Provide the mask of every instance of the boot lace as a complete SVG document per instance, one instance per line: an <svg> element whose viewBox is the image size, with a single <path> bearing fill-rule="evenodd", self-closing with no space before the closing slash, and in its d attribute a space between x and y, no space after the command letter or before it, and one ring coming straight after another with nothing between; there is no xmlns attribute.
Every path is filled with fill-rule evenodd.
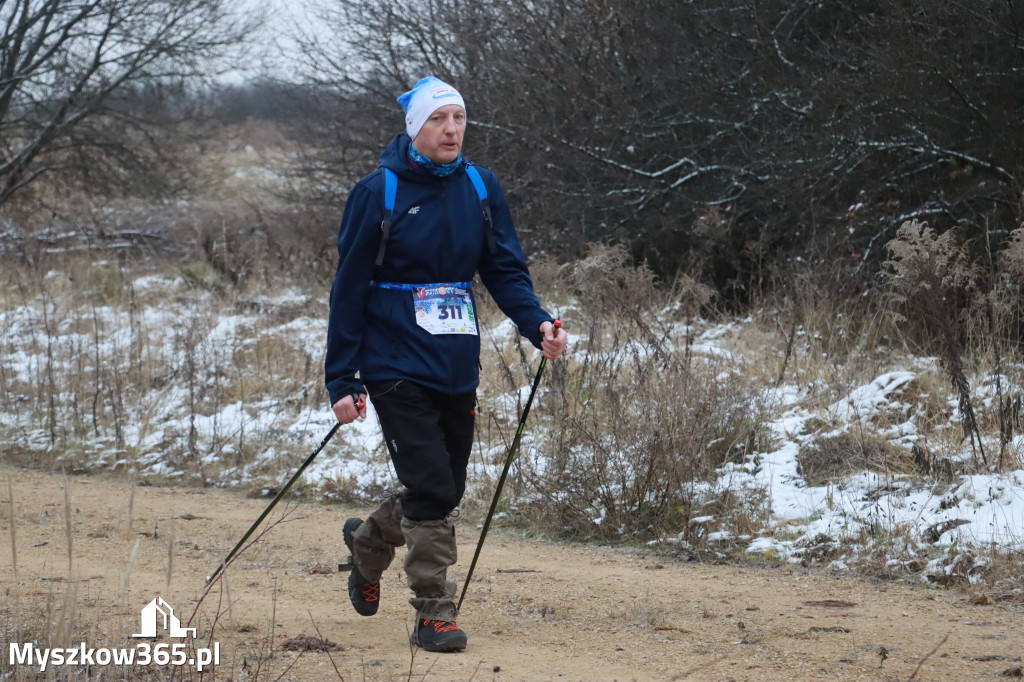
<svg viewBox="0 0 1024 682"><path fill-rule="evenodd" d="M373 602L378 601L379 597L380 584L378 583L364 582L362 592L364 601L369 602Z"/></svg>
<svg viewBox="0 0 1024 682"><path fill-rule="evenodd" d="M455 621L424 620L423 625L428 627L432 625L436 633L442 633L456 631L460 631L460 630Z"/></svg>

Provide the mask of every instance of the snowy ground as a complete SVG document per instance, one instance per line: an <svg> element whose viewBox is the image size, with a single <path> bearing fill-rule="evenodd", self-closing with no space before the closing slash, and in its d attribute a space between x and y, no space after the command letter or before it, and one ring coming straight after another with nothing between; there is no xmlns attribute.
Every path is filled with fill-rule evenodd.
<svg viewBox="0 0 1024 682"><path fill-rule="evenodd" d="M857 473L834 485L816 487L808 485L797 469L797 454L802 443L815 436L805 433L804 426L811 418L829 417L840 424L835 431L863 428L883 409L913 415L915 406L901 401L900 390L918 375L915 371L886 372L828 407L825 415L802 409L796 390L777 390L777 417L771 426L779 441L777 449L750 457L744 464L724 466L714 489L766 489L776 532L751 538L747 551L799 560L808 552L832 544L839 550L829 566L840 569L874 550L872 539L886 537L892 545L891 555L884 559L888 568L896 573L900 567L914 568L921 558L935 553L928 545L943 549L922 572L934 578L941 573L964 572L971 577L989 565L989 554L1024 549L1024 470L960 476L945 486L908 474ZM913 416L884 433L893 442L910 446L920 438ZM1019 463L1024 437L1017 435L1011 446Z"/></svg>
<svg viewBox="0 0 1024 682"><path fill-rule="evenodd" d="M324 316L310 313L308 296L296 292L246 301L245 309L217 310L217 303L199 295L181 296L182 281L154 276L135 279L132 287L146 304L134 312L106 305L60 316L34 299L0 309L0 364L5 394L0 419L0 438L41 454L54 450L43 401L27 397L28 387L54 385L61 406L83 399L67 386L76 371L90 371L110 383L102 368L120 367L125 377L133 373L133 352L153 375L153 367L169 367L170 377L150 377L149 388L124 408L118 435L107 428L84 432L58 458L87 459L94 468L136 467L139 476L193 477L197 468L207 468L212 484L226 487L281 484L330 429L333 419L317 381L326 329ZM968 579L979 577L997 554L1024 549L1024 470L958 475L943 484L911 473L863 471L821 487L809 486L797 467L801 448L824 436L871 431L906 450L924 437L919 392L907 391L920 377L942 375L934 359L891 360L884 372L825 405L809 398L810 385L771 385L762 392L769 416L772 447L720 468L716 481L698 486L697 494L711 500L727 490L766 500L771 521L748 535L734 535L712 514L692 520L705 527L708 546L740 543L747 552L788 561L813 561L843 571L872 556L891 572L936 577L946 574ZM367 420L344 427L304 475L308 485L372 493L395 485L370 405ZM503 459L503 446L480 443L471 462L469 495L487 500ZM692 352L729 359L736 351L727 344L748 322L699 326ZM267 367L253 369L274 386L272 391L241 393L235 384L256 381L235 368L243 351ZM523 443L534 465L543 467L544 437L534 429ZM995 393L992 378L982 378L974 391L979 405L990 406ZM184 345L189 347L199 392L182 381ZM950 432L958 429L955 398L945 398ZM504 397L512 417L529 385ZM1024 436L1016 436L1007 447L1018 464L1024 451ZM503 323L489 332L498 336L511 334L511 326ZM972 457L965 442L954 459ZM1020 391L1005 376L1000 389ZM302 377L290 376L301 363L306 369ZM201 466L185 455L198 452Z"/></svg>

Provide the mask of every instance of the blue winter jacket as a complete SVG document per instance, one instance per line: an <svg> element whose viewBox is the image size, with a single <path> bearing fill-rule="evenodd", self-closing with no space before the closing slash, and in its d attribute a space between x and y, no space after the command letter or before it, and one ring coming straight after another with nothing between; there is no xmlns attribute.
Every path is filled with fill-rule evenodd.
<svg viewBox="0 0 1024 682"><path fill-rule="evenodd" d="M395 137L380 158L380 164L398 174L397 195L384 262L375 268L383 214L383 171L377 170L356 183L347 200L338 238L339 264L331 292L325 368L326 384L332 405L347 395L363 391L363 382L403 379L452 395L472 391L478 386L480 336L464 334L433 335L415 324L412 292L371 286L371 281L418 284L472 281L476 271L500 309L516 323L521 333L539 349L542 337L538 326L553 318L539 305L501 186L493 172L477 165L490 197L497 252L492 256L486 243L482 205L463 166L446 178L438 177L408 159L409 136L403 132Z"/></svg>

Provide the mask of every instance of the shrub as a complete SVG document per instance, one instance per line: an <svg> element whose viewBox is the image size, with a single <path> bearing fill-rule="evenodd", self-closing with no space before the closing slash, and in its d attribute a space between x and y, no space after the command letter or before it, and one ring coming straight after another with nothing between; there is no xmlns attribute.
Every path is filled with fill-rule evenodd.
<svg viewBox="0 0 1024 682"><path fill-rule="evenodd" d="M895 316L914 330L911 334L930 353L938 355L956 393L965 438L971 438L972 447L976 444L983 463L987 464L982 437L976 418L964 365L965 348L973 308L978 304L980 271L970 258L968 251L954 229L939 234L925 223L906 221L898 229L896 238L885 245L892 255L884 264Z"/></svg>
<svg viewBox="0 0 1024 682"><path fill-rule="evenodd" d="M693 350L692 326L678 322L678 315L692 315L708 300L707 291L694 282L681 282L668 293L658 291L650 269L631 265L624 251L614 247L592 247L587 258L564 268L561 279L575 305L568 324L586 325L580 345L572 349L567 362L555 363L549 381L551 398L541 413L546 419L545 458L530 464L531 489L537 492L531 504L539 509L531 516L548 520L555 531L607 539L623 535L646 538L688 531L693 508L701 502L697 491L722 463L752 450L762 436L757 397L740 372L725 359L699 357Z"/></svg>

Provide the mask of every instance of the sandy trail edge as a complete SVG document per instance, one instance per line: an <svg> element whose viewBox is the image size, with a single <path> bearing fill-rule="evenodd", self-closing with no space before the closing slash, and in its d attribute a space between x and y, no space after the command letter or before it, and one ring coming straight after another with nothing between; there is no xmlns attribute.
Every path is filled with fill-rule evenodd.
<svg viewBox="0 0 1024 682"><path fill-rule="evenodd" d="M345 576L332 570L347 553L340 540L341 523L356 510L302 503L242 556L228 574L233 608L218 619L212 635L221 645L221 662L214 679L252 680L258 664L259 679L312 680L338 679L326 653L306 653L285 673L297 654L280 648L289 638L317 633L341 646L331 654L345 680L429 680L800 680L805 679L890 680L964 680L996 679L1020 666L1024 645L1024 612L1000 605L971 606L963 593L807 572L787 567L770 569L674 563L640 554L598 547L527 542L493 531L478 564L459 622L469 635L469 647L461 654L410 653L406 635L413 619L399 559L383 578L381 612L371 619L357 616L346 601ZM91 647L133 646L141 607L160 594L184 622L191 617L208 575L265 507L267 500L250 500L226 491L139 486L135 490L132 531L128 531L128 482L94 475L69 478L73 521L73 590L69 590L62 476L0 466L0 575L5 597L0 609L0 626L8 628L14 615L38 635L48 597L59 605L71 594ZM196 620L200 638L209 638L222 593L218 588L203 602ZM20 584L13 585L7 477L13 481ZM467 570L479 531L464 522L460 527L458 578ZM141 543L126 600L121 597L122 578L136 540ZM175 550L170 588L166 584L171 536ZM274 613L274 657L266 659Z"/></svg>

